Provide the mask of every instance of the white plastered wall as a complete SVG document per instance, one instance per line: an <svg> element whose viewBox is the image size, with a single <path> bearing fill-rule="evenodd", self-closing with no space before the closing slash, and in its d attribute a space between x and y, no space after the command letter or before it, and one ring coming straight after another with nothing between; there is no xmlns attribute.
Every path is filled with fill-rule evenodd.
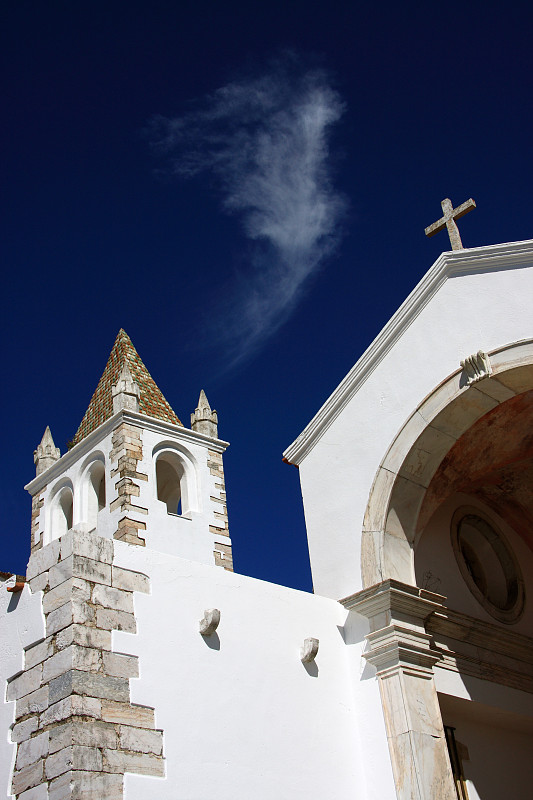
<svg viewBox="0 0 533 800"><path fill-rule="evenodd" d="M309 796L369 800L394 800L395 794L379 693L373 670L360 657L367 623L351 611L348 626L346 611L336 602L163 554L117 542L115 564L150 575L151 594L134 596L138 634L113 633L114 650L139 655L140 679L131 681L132 702L155 706L157 728L163 728L167 774L165 779L126 775L126 800L181 798L190 800L251 798L284 800ZM213 637L201 637L198 626L206 608L219 608L221 622ZM320 639L317 660L306 667L300 662L300 648L306 636Z"/></svg>
<svg viewBox="0 0 533 800"><path fill-rule="evenodd" d="M459 369L461 360L480 350L487 351L531 337L531 298L533 294L533 267L524 267L458 274L449 277L419 312L342 410L299 464L315 592L329 597L340 598L362 589L360 560L361 554L361 530L371 488L378 468L391 443L407 419L426 396L448 376Z"/></svg>

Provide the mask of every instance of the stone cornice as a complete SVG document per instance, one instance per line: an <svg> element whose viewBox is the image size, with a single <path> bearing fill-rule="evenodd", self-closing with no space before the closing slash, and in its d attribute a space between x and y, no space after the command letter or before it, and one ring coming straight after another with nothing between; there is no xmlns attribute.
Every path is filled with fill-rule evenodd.
<svg viewBox="0 0 533 800"><path fill-rule="evenodd" d="M370 632L366 637L369 649L362 655L376 668L380 677L385 677L400 669L410 674L426 678L431 676L434 665L439 661L440 655L433 647L431 636L426 632L424 624L427 618L440 609L445 597L390 579L353 595L339 602L346 608L355 611L370 619Z"/></svg>
<svg viewBox="0 0 533 800"><path fill-rule="evenodd" d="M171 423L135 412L123 410L115 414L103 423L95 430L89 434L50 467L27 484L24 488L33 496L50 483L59 477L83 456L90 453L100 441L110 434L113 429L123 422L129 423L162 435L167 435L174 440L183 441L193 444L207 445L209 449L222 454L229 445L229 443L219 439L214 439L205 435Z"/></svg>
<svg viewBox="0 0 533 800"><path fill-rule="evenodd" d="M339 601L345 608L356 611L369 619L386 614L388 622L395 619L404 620L408 619L412 623L421 624L435 611L442 609L445 598L441 595L391 579L389 579L345 598Z"/></svg>
<svg viewBox="0 0 533 800"><path fill-rule="evenodd" d="M460 612L445 608L441 608L434 613L428 621L427 631L434 636L443 637L468 644L484 650L526 663L530 669L533 662L533 638L504 628L499 625L488 623Z"/></svg>
<svg viewBox="0 0 533 800"><path fill-rule="evenodd" d="M442 253L433 265L376 338L298 437L284 452L284 459L293 465L299 465L324 433L406 330L448 278L462 274L521 268L533 263L533 240L523 241Z"/></svg>

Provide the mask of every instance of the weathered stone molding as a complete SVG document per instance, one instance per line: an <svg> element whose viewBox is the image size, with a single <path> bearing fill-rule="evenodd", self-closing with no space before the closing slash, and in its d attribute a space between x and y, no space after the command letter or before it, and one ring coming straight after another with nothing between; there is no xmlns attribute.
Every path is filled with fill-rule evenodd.
<svg viewBox="0 0 533 800"><path fill-rule="evenodd" d="M364 656L377 671L398 800L456 800L456 793L448 756L445 735L433 675L433 666L438 662L440 655L433 647L431 637L426 633L425 623L429 616L441 609L445 597L392 580L388 580L340 601L345 607L367 617L370 623L370 633L366 636L369 647Z"/></svg>
<svg viewBox="0 0 533 800"><path fill-rule="evenodd" d="M426 625L426 630L432 637L435 649L439 654L439 667L444 669L479 678L528 692L533 693L533 638L505 629L498 625L482 621L468 615L443 607L430 616Z"/></svg>
<svg viewBox="0 0 533 800"><path fill-rule="evenodd" d="M219 537L227 537L226 541L215 541L214 554L215 564L224 568L229 571L233 571L233 563L231 543L229 539L229 526L226 499L225 483L222 454L209 448L208 453L208 465L210 474L216 478L215 487L218 492L210 497L215 509L213 513L217 524L209 525L209 531Z"/></svg>
<svg viewBox="0 0 533 800"><path fill-rule="evenodd" d="M140 496L140 486L139 481L148 481L148 476L137 469L139 461L143 458L142 439L142 428L123 422L114 429L112 436L112 449L110 453L110 460L112 465L111 478L118 477L115 487L118 496L110 503L110 511L120 509L121 515L114 538L133 544L145 546L145 539L140 534L146 530L146 523L135 516L146 516L149 510L134 503L133 498Z"/></svg>
<svg viewBox="0 0 533 800"><path fill-rule="evenodd" d="M18 800L68 800L81 797L87 800L118 800L123 794L123 776L125 772L164 776L162 731L155 730L154 708L130 704L129 678L138 677L137 657L112 652L111 631L115 629L136 633L133 599L133 591L149 592L149 579L144 575L113 565L113 540L73 531L31 555L27 575L32 591L44 590L42 601L46 624L46 638L25 650L24 671L8 680L7 700L16 702L15 721L11 736L17 747L11 790Z"/></svg>

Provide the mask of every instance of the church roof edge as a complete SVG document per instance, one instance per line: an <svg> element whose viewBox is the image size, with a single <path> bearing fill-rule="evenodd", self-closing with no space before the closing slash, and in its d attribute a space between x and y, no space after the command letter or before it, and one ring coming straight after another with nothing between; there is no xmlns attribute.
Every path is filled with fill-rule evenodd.
<svg viewBox="0 0 533 800"><path fill-rule="evenodd" d="M283 453L283 460L297 467L313 448L324 432L340 413L393 345L447 279L455 275L500 269L516 269L533 263L533 240L521 241L443 252L429 269L388 322L300 434Z"/></svg>

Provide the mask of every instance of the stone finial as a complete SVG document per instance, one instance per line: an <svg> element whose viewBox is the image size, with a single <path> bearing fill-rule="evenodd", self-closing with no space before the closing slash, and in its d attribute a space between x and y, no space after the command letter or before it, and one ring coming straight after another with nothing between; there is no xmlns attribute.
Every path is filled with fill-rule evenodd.
<svg viewBox="0 0 533 800"><path fill-rule="evenodd" d="M138 412L139 408L140 389L138 384L134 380L127 364L128 363L124 363L116 385L112 385L113 410L113 414L123 410Z"/></svg>
<svg viewBox="0 0 533 800"><path fill-rule="evenodd" d="M41 441L34 453L34 462L36 466L36 475L39 475L45 471L60 458L60 449L55 446L49 426L47 426L44 433Z"/></svg>
<svg viewBox="0 0 533 800"><path fill-rule="evenodd" d="M191 426L192 430L203 434L213 438L218 438L218 418L216 410L212 410L203 389L202 388L199 398L198 405L191 417Z"/></svg>

